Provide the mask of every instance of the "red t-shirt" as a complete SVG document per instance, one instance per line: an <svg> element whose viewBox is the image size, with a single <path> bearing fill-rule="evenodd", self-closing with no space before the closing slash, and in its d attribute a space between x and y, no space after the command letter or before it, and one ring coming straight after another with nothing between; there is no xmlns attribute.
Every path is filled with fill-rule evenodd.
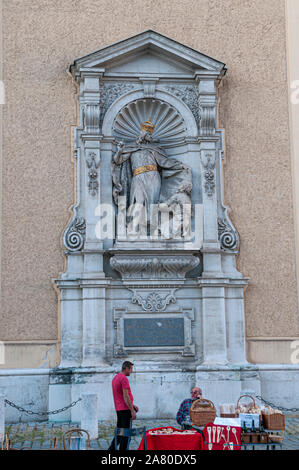
<svg viewBox="0 0 299 470"><path fill-rule="evenodd" d="M114 402L116 411L124 410L128 410L129 408L126 404L123 397L123 391L124 389L128 389L128 393L132 404L133 406L133 397L130 388L129 382L126 376L122 373L118 373L113 379L112 382L112 386Z"/></svg>

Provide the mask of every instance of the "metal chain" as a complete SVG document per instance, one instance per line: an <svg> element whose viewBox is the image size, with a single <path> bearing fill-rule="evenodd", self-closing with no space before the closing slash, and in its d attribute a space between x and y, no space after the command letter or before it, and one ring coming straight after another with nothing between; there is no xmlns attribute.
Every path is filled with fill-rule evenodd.
<svg viewBox="0 0 299 470"><path fill-rule="evenodd" d="M37 415L41 416L53 414L57 414L67 410L68 409L75 406L78 402L82 400L82 398L79 398L78 400L71 403L71 404L60 409L46 412L36 412L29 410L27 410L6 399L5 398L5 403L10 406L17 409L18 411L26 413L30 415Z"/></svg>
<svg viewBox="0 0 299 470"><path fill-rule="evenodd" d="M273 408L277 409L281 411L290 412L295 412L293 413L299 412L299 409L297 408L287 408L280 406L278 406L272 403L265 400L260 396L256 395L256 398L263 402L264 404L268 405Z"/></svg>
<svg viewBox="0 0 299 470"><path fill-rule="evenodd" d="M60 409L46 412L34 412L30 410L27 410L6 399L5 398L5 403L10 406L17 409L18 411L26 413L30 415L37 415L41 416L60 413L75 406L78 402L82 400L82 398L79 398L78 400L71 403L71 404ZM280 406L274 404L268 401L264 400L261 396L257 395L256 394L256 398L263 402L265 404L273 408L277 409L281 411L289 412L293 412L294 413L299 412L299 408L287 408Z"/></svg>

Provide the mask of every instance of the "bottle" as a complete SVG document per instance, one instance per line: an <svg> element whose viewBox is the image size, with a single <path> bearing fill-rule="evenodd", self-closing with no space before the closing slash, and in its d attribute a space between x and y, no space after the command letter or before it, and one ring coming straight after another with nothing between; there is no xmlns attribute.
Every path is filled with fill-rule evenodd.
<svg viewBox="0 0 299 470"><path fill-rule="evenodd" d="M254 418L252 421L252 432L255 433L256 431L254 423Z"/></svg>

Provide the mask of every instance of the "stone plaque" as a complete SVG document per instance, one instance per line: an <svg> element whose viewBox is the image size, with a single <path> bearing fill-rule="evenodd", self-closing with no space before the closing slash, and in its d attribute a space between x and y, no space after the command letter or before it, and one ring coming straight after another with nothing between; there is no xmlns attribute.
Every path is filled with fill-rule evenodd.
<svg viewBox="0 0 299 470"><path fill-rule="evenodd" d="M124 347L134 347L141 346L139 347L172 346L184 346L184 318L147 318L143 319L124 319Z"/></svg>

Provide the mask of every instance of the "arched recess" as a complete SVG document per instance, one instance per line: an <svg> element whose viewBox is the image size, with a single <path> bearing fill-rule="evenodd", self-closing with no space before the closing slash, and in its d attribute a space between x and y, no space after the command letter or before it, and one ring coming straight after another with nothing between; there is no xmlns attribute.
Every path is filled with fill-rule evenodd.
<svg viewBox="0 0 299 470"><path fill-rule="evenodd" d="M177 97L166 91L162 90L156 90L155 96L149 99L159 100L166 103L175 109L182 118L186 127L186 137L196 138L198 134L198 128L194 117L191 111L185 103ZM122 109L134 101L146 99L143 90L133 90L123 95L114 102L107 111L103 120L102 131L103 136L113 136L113 127L115 119Z"/></svg>

